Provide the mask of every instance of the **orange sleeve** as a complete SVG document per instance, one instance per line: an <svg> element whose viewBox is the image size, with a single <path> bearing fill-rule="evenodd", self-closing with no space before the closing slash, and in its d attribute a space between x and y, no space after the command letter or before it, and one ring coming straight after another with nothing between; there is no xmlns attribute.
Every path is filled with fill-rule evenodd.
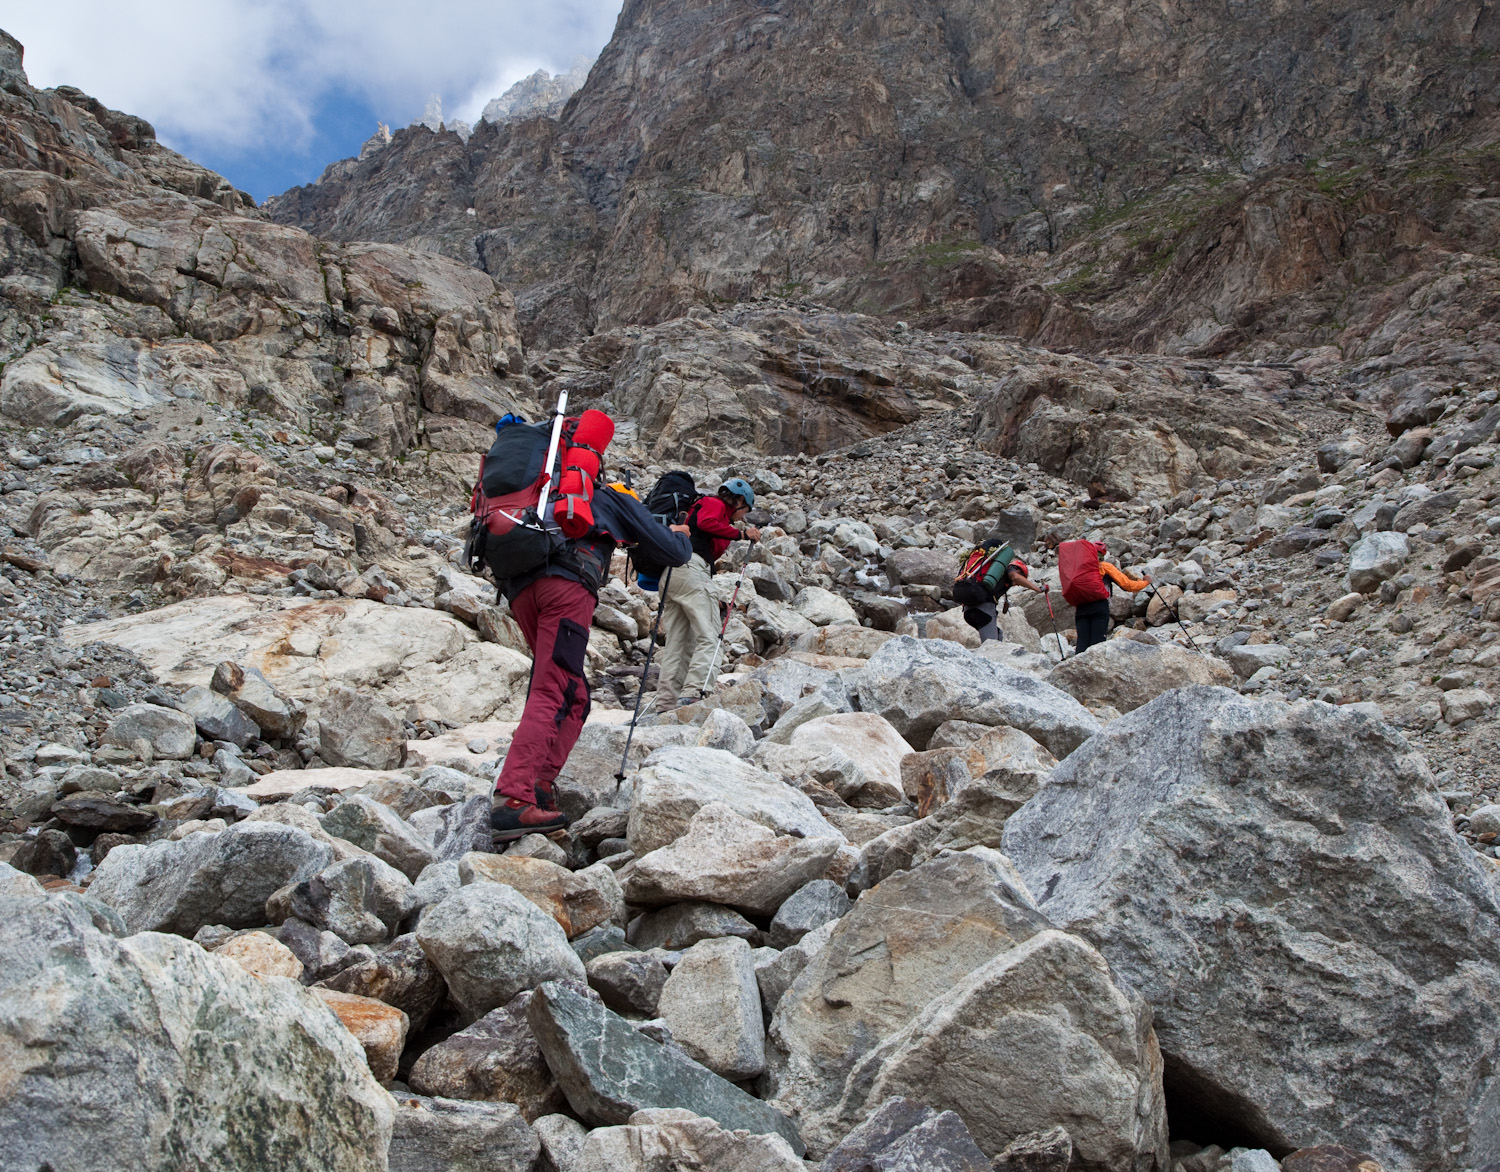
<svg viewBox="0 0 1500 1172"><path fill-rule="evenodd" d="M1149 581L1133 579L1115 566L1107 562L1100 562L1100 568L1102 573L1126 591L1133 593L1141 591L1149 585Z"/></svg>

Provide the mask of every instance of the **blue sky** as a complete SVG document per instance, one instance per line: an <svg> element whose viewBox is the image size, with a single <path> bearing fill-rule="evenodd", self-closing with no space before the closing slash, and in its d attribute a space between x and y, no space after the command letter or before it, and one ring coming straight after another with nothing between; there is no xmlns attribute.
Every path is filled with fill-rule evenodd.
<svg viewBox="0 0 1500 1172"><path fill-rule="evenodd" d="M316 178L328 163L355 153L380 120L397 129L421 116L429 94L439 94L448 116L475 120L486 101L539 68L565 72L578 55L594 56L610 38L621 0L443 0L423 6L388 0L86 0L0 0L0 26L25 44L27 74L35 86L75 85L108 105L149 119L165 144L222 173L258 200Z"/></svg>

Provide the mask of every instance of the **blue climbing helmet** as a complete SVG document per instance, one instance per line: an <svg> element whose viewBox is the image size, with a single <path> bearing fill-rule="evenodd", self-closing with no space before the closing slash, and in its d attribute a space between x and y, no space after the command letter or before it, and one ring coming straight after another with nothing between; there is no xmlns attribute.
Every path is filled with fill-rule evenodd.
<svg viewBox="0 0 1500 1172"><path fill-rule="evenodd" d="M748 482L741 478L734 477L725 481L719 490L721 494L727 493L739 496L744 500L747 507L753 508L755 501L754 492Z"/></svg>

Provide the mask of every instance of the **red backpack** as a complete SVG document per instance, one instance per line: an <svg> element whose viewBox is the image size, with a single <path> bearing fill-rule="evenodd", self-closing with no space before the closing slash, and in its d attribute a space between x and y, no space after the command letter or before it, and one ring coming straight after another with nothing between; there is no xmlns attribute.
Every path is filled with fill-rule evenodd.
<svg viewBox="0 0 1500 1172"><path fill-rule="evenodd" d="M1080 539L1061 543L1057 550L1062 595L1069 605L1077 607L1089 602L1109 599L1109 591L1098 564L1105 548L1096 543Z"/></svg>

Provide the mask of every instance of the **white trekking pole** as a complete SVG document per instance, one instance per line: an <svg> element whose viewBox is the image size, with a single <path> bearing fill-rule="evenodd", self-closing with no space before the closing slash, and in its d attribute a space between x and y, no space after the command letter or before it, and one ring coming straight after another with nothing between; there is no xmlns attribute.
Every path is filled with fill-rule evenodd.
<svg viewBox="0 0 1500 1172"><path fill-rule="evenodd" d="M732 617L735 606L755 542L751 541L750 549L746 554L746 560L741 567L723 621L708 675L699 696L706 697L716 684L718 666L722 652L729 622Z"/></svg>
<svg viewBox="0 0 1500 1172"><path fill-rule="evenodd" d="M546 509L554 475L559 475L554 469L558 454L561 433L565 416L568 393L565 387L560 393L554 416L550 442L545 467L548 477L546 484L542 488L537 508L538 518L543 528L546 528Z"/></svg>

